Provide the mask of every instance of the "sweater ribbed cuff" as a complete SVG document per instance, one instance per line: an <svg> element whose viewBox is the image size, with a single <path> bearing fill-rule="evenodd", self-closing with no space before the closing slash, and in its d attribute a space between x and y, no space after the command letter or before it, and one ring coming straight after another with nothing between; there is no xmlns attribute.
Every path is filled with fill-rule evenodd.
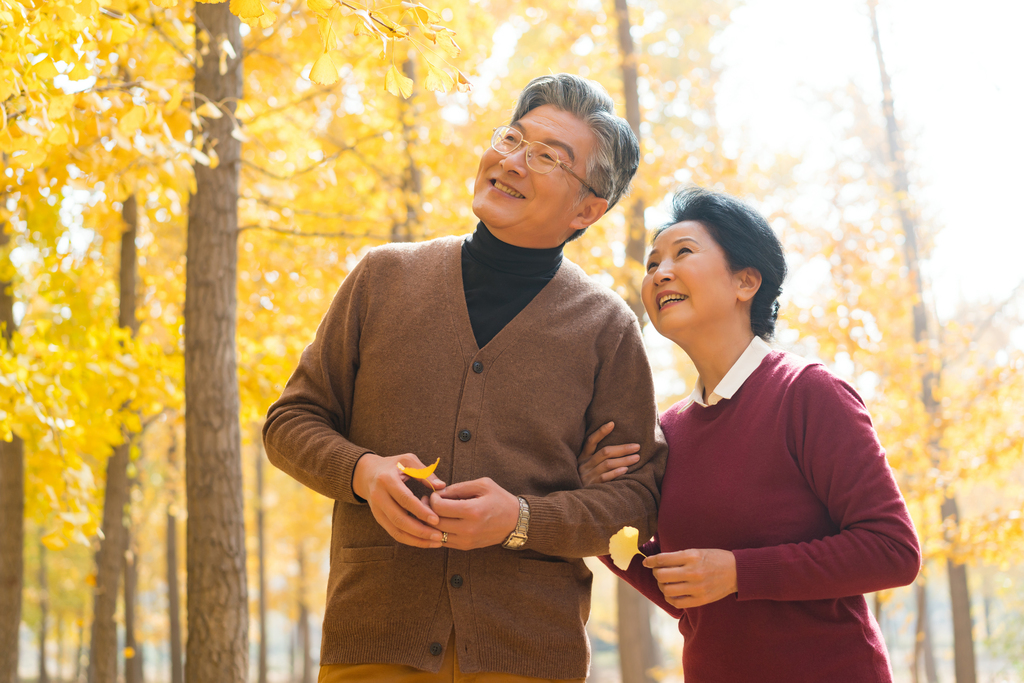
<svg viewBox="0 0 1024 683"><path fill-rule="evenodd" d="M737 595L738 600L775 599L781 593L783 576L781 564L770 548L732 550L736 561L737 583L738 590Z"/></svg>
<svg viewBox="0 0 1024 683"><path fill-rule="evenodd" d="M560 532L555 521L562 516L561 507L548 497L532 496L522 496L527 502L530 508L530 519L526 542L523 547L546 555L558 555L557 548L565 546L564 532Z"/></svg>
<svg viewBox="0 0 1024 683"><path fill-rule="evenodd" d="M356 496L353 487L354 470L359 459L364 455L374 451L351 443L346 440L338 445L327 461L326 468L334 489L331 493L330 497L339 501L352 504L365 504L365 500Z"/></svg>

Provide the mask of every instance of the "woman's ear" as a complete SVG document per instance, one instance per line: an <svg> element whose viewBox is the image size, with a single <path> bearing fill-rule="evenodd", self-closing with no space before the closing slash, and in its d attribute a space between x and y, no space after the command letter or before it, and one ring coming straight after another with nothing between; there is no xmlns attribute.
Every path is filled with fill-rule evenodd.
<svg viewBox="0 0 1024 683"><path fill-rule="evenodd" d="M759 271L752 267L747 267L742 269L734 274L737 299L744 302L751 301L756 294L760 287L762 282L762 277Z"/></svg>

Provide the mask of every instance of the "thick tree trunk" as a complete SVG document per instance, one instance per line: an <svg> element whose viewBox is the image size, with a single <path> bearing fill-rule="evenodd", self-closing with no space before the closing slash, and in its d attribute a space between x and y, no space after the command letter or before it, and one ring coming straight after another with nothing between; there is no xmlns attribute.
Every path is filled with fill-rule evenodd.
<svg viewBox="0 0 1024 683"><path fill-rule="evenodd" d="M124 648L125 653L124 668L124 677L125 683L143 683L143 654L136 637L136 621L138 585L137 547L132 540L129 532L129 548L125 555L124 612L125 625Z"/></svg>
<svg viewBox="0 0 1024 683"><path fill-rule="evenodd" d="M46 641L49 613L49 595L46 565L46 547L40 540L39 545L39 565L38 572L40 617L39 630L39 650L38 673L38 683L49 683L49 676L46 663Z"/></svg>
<svg viewBox="0 0 1024 683"><path fill-rule="evenodd" d="M951 604L953 614L954 644L954 666L957 683L973 683L976 679L976 665L973 641L973 619L971 613L971 605L966 566L956 562L951 557L946 559L949 577ZM951 519L956 526L959 514L956 499L951 497L944 500L941 510L944 519Z"/></svg>
<svg viewBox="0 0 1024 683"><path fill-rule="evenodd" d="M638 57L630 31L631 27L627 0L614 0L614 5L622 64L623 89L626 108L626 118L636 138L640 141L641 116L638 89ZM632 274L642 273L646 244L645 207L642 197L634 196L628 200L626 210L627 232L626 254L627 260L626 271ZM633 275L629 281L627 302L639 320L643 321L644 309L640 294L640 276ZM636 593L636 600L643 599Z"/></svg>
<svg viewBox="0 0 1024 683"><path fill-rule="evenodd" d="M187 246L185 312L185 359L187 542L187 633L185 679L194 682L242 683L248 679L248 611L236 345L237 207L241 142L232 137L231 116L215 119L203 118L203 137L220 158L215 170L197 163L195 169L197 192L190 198ZM232 112L242 94L242 46L239 21L226 4L196 4L194 9L198 48L194 90L198 101L210 101Z"/></svg>
<svg viewBox="0 0 1024 683"><path fill-rule="evenodd" d="M312 683L313 679L309 619L309 612L306 600L306 566L304 546L301 540L297 547L298 581L298 636L300 644L302 663L301 683Z"/></svg>
<svg viewBox="0 0 1024 683"><path fill-rule="evenodd" d="M124 559L128 541L128 531L124 524L125 509L129 501L129 484L127 472L130 456L132 434L125 434L125 443L116 447L107 462L106 483L100 546L96 556L97 567L88 679L90 683L100 683L117 680L117 627L114 619L120 578L124 569ZM139 328L135 313L137 254L136 241L137 229L137 204L134 196L129 196L123 204L122 213L125 223L121 244L119 324L135 334Z"/></svg>
<svg viewBox="0 0 1024 683"><path fill-rule="evenodd" d="M653 683L654 679L649 672L660 664L658 649L651 630L650 620L651 614L650 603L641 595L620 580L617 585L620 668L623 683ZM638 58L630 31L631 25L627 0L613 0L622 65L623 92L626 106L626 119L639 142L641 117L638 90ZM626 247L627 271L631 273L641 273L646 243L646 229L644 219L645 206L640 196L629 198L626 208L627 240ZM640 294L639 277L631 276L627 290L627 303L639 320L643 321L644 309Z"/></svg>
<svg viewBox="0 0 1024 683"><path fill-rule="evenodd" d="M263 497L264 473L263 468L264 454L261 429L256 429L254 441L256 445L256 517L258 552L259 627L258 676L258 683L267 683L267 628L266 617L267 605L266 594L264 506Z"/></svg>
<svg viewBox="0 0 1024 683"><path fill-rule="evenodd" d="M170 683L184 683L180 614L180 591L178 578L177 519L175 502L168 503L166 515L166 534L165 539L166 573L168 596L170 670ZM177 438L172 434L172 441L168 451L170 468L176 475L177 467Z"/></svg>
<svg viewBox="0 0 1024 683"><path fill-rule="evenodd" d="M17 678L24 564L24 502L25 491L24 448L22 440L16 434L10 442L0 441L0 683L16 683ZM0 282L0 325L3 325L2 335L7 342L11 341L15 327L13 312L14 299L11 282ZM0 247L7 245L11 239L6 223L0 223ZM5 154L0 159L6 163Z"/></svg>
<svg viewBox="0 0 1024 683"><path fill-rule="evenodd" d="M903 228L905 257L914 290L913 317L914 342L919 346L931 336L928 330L916 223L911 204L908 171L894 109L894 102L890 79L885 66L876 13L877 0L867 0L883 93L883 107L886 123L890 157L893 173L893 188L896 194L899 217ZM976 683L977 678L970 608L970 599L966 566L949 559L948 565L953 622L956 683ZM921 369L922 401L932 425L939 419L939 405L933 395L940 377L931 370ZM942 503L943 519L952 519L954 530L958 521L956 498L951 496ZM939 450L938 436L929 439L929 446L933 453Z"/></svg>
<svg viewBox="0 0 1024 683"><path fill-rule="evenodd" d="M658 646L653 636L650 625L651 613L651 603L634 589L620 579L617 583L618 626L619 653L622 683L655 683L656 679L651 670L660 665Z"/></svg>

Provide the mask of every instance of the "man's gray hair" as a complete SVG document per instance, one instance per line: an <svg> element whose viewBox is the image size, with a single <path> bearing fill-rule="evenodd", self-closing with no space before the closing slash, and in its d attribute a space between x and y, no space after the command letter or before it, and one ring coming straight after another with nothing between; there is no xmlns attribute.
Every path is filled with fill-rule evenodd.
<svg viewBox="0 0 1024 683"><path fill-rule="evenodd" d="M521 92L511 122L519 121L531 110L544 105L549 105L573 115L589 126L598 141L596 152L589 157L586 170L586 179L600 197L607 198L609 210L626 194L639 164L639 144L627 121L615 115L614 102L604 87L597 82L567 73L535 77ZM577 239L584 231L580 230L569 239ZM581 198L587 194L587 188L582 188Z"/></svg>

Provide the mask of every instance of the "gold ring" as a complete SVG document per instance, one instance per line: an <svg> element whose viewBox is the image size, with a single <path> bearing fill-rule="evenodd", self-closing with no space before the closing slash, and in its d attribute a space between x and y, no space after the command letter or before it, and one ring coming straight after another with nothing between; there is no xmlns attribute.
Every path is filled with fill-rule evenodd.
<svg viewBox="0 0 1024 683"><path fill-rule="evenodd" d="M442 532L442 538L441 540L442 544L447 542L448 538L448 533L446 532Z"/></svg>

